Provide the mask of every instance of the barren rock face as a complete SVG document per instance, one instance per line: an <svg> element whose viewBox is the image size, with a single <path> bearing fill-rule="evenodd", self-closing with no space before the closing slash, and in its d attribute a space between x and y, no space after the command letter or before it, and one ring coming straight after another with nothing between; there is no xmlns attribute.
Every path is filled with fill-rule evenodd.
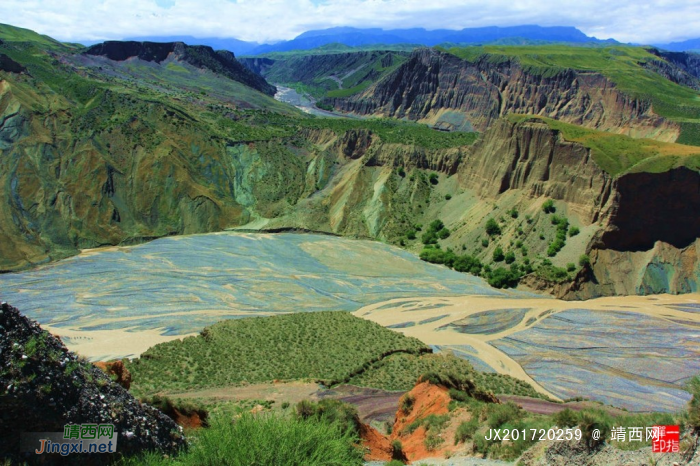
<svg viewBox="0 0 700 466"><path fill-rule="evenodd" d="M391 74L361 94L331 101L335 107L344 112L379 115L425 121L441 126L441 114L446 110L455 110L464 114L471 125L479 131L484 131L500 117L510 113L541 115L588 127L628 134L651 136L674 142L679 133L678 125L664 120L653 113L649 102L628 96L617 89L615 84L599 73L579 72L568 69L549 75L526 69L516 62L506 59L486 56L472 63L452 55L429 49L421 49L414 52L408 61Z"/></svg>
<svg viewBox="0 0 700 466"><path fill-rule="evenodd" d="M169 418L151 406L139 403L122 387L113 381L102 371L68 351L64 345L34 322L26 318L15 308L3 303L0 310L0 409L0 457L20 459L20 432L62 432L65 424L98 423L113 424L119 434L117 451L122 454L130 454L145 450L176 451L186 444L178 426ZM53 457L50 464L78 464L79 457ZM92 458L95 464L102 460L109 461L106 454L103 458Z"/></svg>

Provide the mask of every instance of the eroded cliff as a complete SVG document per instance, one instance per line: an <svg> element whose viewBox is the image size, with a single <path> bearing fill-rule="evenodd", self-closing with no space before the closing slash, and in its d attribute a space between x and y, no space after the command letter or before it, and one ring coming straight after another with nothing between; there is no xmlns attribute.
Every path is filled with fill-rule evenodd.
<svg viewBox="0 0 700 466"><path fill-rule="evenodd" d="M421 121L449 129L461 129L472 127L482 132L500 117L510 113L541 115L588 127L637 136L652 137L666 141L675 141L680 133L679 125L659 117L653 111L650 101L630 96L620 91L614 83L600 73L563 69L545 72L531 67L524 67L515 59L485 55L472 62L432 49L418 49L398 69L360 94L346 98L329 100L340 111L365 115L380 115Z"/></svg>

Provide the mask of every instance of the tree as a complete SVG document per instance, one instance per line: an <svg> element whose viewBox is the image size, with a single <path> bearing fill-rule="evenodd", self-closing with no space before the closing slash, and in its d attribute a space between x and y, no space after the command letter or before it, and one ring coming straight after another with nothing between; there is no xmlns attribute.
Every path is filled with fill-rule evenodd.
<svg viewBox="0 0 700 466"><path fill-rule="evenodd" d="M515 254L511 251L510 251L506 253L504 258L506 264L510 264L514 263L516 259Z"/></svg>
<svg viewBox="0 0 700 466"><path fill-rule="evenodd" d="M499 225L494 218L490 218L487 220L486 227L486 233L490 236L496 236L501 234L501 229Z"/></svg>

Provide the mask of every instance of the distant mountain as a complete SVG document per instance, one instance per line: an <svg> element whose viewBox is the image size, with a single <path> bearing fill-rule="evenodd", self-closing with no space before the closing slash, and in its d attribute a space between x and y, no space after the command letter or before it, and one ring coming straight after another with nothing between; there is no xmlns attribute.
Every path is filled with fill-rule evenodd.
<svg viewBox="0 0 700 466"><path fill-rule="evenodd" d="M684 52L691 51L700 52L700 38L696 38L680 42L674 42L666 44L656 44L655 46L661 49L676 52Z"/></svg>
<svg viewBox="0 0 700 466"><path fill-rule="evenodd" d="M216 50L227 50L232 52L237 55L242 55L248 53L261 45L255 42L248 42L233 38L217 38L213 37L205 38L198 38L191 36L182 36L147 36L124 39L125 41L148 42L161 42L165 43L182 42L188 45L201 45L208 46Z"/></svg>
<svg viewBox="0 0 700 466"><path fill-rule="evenodd" d="M596 38L588 36L574 27L543 27L535 25L523 25L525 26L503 27L467 28L460 30L428 30L421 28L385 30L376 28L368 29L363 29L348 27L339 27L321 30L308 31L291 40L269 45L261 45L248 53L252 55L275 52L312 49L333 43L338 43L354 47L375 44L393 44L406 43L432 46L444 43L464 44L489 43L511 39L530 41L561 42L572 43L602 42Z"/></svg>

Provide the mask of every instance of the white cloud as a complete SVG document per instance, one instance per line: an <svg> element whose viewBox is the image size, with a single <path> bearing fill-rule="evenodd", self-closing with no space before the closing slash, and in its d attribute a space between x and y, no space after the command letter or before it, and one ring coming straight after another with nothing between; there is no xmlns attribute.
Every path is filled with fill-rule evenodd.
<svg viewBox="0 0 700 466"><path fill-rule="evenodd" d="M198 37L233 37L249 41L268 42L289 39L307 30L339 26L398 28L418 27L455 29L484 26L507 26L528 24L573 26L599 38L613 38L625 42L653 43L700 37L700 3L696 0L654 0L643 2L636 0L591 0L587 1L519 0L433 0L237 0L1 0L0 15L3 22L32 29L64 41L115 39L152 35L192 35Z"/></svg>

